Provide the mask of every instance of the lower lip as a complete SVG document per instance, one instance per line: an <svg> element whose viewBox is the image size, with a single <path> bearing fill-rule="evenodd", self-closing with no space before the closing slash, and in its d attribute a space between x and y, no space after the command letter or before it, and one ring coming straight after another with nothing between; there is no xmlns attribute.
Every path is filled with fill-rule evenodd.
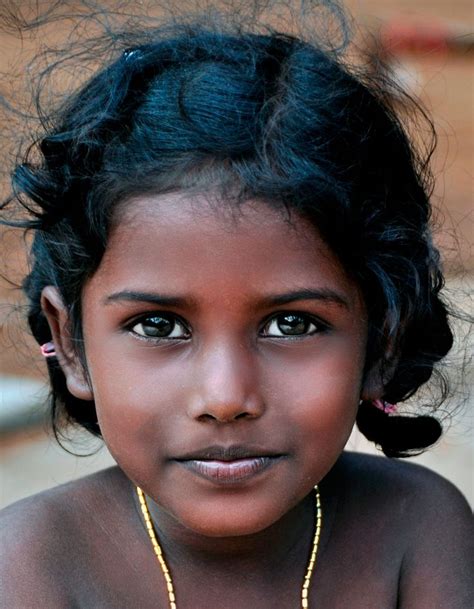
<svg viewBox="0 0 474 609"><path fill-rule="evenodd" d="M258 475L279 461L281 457L266 457L243 458L230 461L208 460L195 460L179 461L183 466L202 477L218 484L233 484L245 481Z"/></svg>

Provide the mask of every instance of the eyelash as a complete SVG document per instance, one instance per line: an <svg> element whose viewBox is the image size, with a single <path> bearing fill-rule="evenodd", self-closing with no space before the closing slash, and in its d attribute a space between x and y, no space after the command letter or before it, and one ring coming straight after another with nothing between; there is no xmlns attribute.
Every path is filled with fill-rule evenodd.
<svg viewBox="0 0 474 609"><path fill-rule="evenodd" d="M154 313L155 314L150 314L137 318L127 325L126 328L132 335L142 340L156 342L180 340L187 340L190 336L190 330L184 321L174 314ZM159 319L170 322L173 326L173 331L175 330L177 325L181 326L184 331L185 336L181 337L165 336L160 337L158 336L148 336L135 331L134 328L139 325L143 325L143 323L152 319Z"/></svg>
<svg viewBox="0 0 474 609"><path fill-rule="evenodd" d="M327 332L330 328L329 324L307 313L292 311L282 311L266 319L259 331L259 335L265 338L270 338L280 340L301 340L313 335ZM191 332L187 324L178 316L174 314L154 313L137 318L131 322L126 326L126 330L139 339L149 342L158 343L162 342L188 340L191 336ZM175 331L177 326L181 326L184 336L149 336L137 332L134 328L154 318L173 324L171 334ZM268 333L268 327L284 318L288 321L290 317L298 318L304 322L310 329L313 325L311 331L300 334L272 334Z"/></svg>
<svg viewBox="0 0 474 609"><path fill-rule="evenodd" d="M301 340L310 336L328 331L329 325L323 322L319 319L307 313L288 311L290 312L281 312L273 315L264 322L261 331L266 338L282 338L285 340ZM276 335L263 332L266 327L273 323L278 323L278 319L287 318L287 319L292 317L299 318L305 322L309 327L313 326L313 330L300 334L284 334Z"/></svg>

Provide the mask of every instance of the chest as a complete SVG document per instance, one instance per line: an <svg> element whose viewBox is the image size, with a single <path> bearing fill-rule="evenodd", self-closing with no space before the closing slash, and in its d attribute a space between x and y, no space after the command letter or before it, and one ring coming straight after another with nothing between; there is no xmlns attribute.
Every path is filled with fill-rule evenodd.
<svg viewBox="0 0 474 609"><path fill-rule="evenodd" d="M341 541L336 534L322 549L315 567L309 593L309 609L346 609L397 608L399 574L401 561L394 552L391 558L387 551L387 541L377 544L375 539L356 544L350 536ZM67 576L76 582L67 586L73 592L70 605L81 609L113 607L119 609L170 609L165 580L157 560L148 546L131 541L118 547L110 541L92 551L85 549L82 558L78 556L74 567ZM300 609L304 569L292 575L275 572L273 582L261 581L253 573L243 570L217 575L203 569L201 574L176 571L172 574L178 609Z"/></svg>

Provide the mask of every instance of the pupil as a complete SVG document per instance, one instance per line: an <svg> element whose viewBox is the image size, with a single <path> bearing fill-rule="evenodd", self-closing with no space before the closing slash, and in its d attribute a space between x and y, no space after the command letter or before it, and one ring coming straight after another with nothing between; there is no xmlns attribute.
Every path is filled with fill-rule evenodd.
<svg viewBox="0 0 474 609"><path fill-rule="evenodd" d="M295 335L302 334L306 332L308 327L308 323L305 319L300 316L294 315L286 315L278 322L278 326L281 332L285 334Z"/></svg>
<svg viewBox="0 0 474 609"><path fill-rule="evenodd" d="M168 335L172 332L173 328L173 322L168 319L161 317L153 317L147 319L143 326L145 332L148 336L159 337L163 337Z"/></svg>

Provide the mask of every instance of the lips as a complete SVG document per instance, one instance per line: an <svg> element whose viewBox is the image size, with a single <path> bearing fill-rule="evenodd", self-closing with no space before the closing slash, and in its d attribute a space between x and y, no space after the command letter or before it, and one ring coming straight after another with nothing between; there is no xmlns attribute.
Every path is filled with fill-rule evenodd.
<svg viewBox="0 0 474 609"><path fill-rule="evenodd" d="M281 460L285 455L271 451L265 451L241 445L228 446L230 447L216 446L210 446L205 449L187 454L174 460L191 472L214 483L227 485L239 483L256 477Z"/></svg>

